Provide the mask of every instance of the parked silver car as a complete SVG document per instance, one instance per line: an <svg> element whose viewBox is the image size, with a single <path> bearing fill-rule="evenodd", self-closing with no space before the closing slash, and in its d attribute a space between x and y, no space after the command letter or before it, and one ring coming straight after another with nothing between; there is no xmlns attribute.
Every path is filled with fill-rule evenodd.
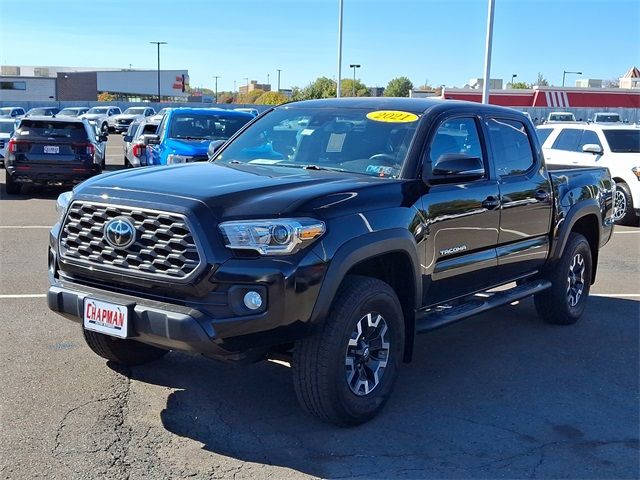
<svg viewBox="0 0 640 480"><path fill-rule="evenodd" d="M134 121L130 126L127 132L123 133L124 147L124 164L126 168L138 167L147 165L147 148L141 136L148 134L155 134L159 123L148 121Z"/></svg>

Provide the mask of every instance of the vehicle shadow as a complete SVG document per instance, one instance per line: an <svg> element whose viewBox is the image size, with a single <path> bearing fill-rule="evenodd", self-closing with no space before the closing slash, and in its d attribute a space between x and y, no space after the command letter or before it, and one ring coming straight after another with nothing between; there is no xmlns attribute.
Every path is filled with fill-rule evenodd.
<svg viewBox="0 0 640 480"><path fill-rule="evenodd" d="M521 477L534 474L555 477L626 477L638 472L638 325L640 302L593 296L583 319L577 325L565 327L544 324L537 318L531 299L419 337L413 362L403 369L393 396L380 416L361 427L347 429L326 425L302 412L297 403L288 368L269 361L247 366L227 365L196 357L172 352L161 362L132 369L132 379L173 388L160 418L167 431L202 443L205 450L244 461L276 465L324 478L361 477L374 478L461 477ZM614 449L600 450L603 442L614 442Z"/></svg>

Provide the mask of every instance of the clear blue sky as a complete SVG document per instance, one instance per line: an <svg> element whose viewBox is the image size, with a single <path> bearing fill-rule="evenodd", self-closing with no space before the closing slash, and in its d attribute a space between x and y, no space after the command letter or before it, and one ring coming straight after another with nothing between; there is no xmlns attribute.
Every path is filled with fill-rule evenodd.
<svg viewBox="0 0 640 480"><path fill-rule="evenodd" d="M189 69L192 86L213 87L212 75L221 75L219 90L231 90L234 80L243 84L245 76L266 83L268 73L275 87L277 67L282 69L282 88L306 85L318 76L336 77L338 0L0 0L0 63L14 65L56 65L71 66L156 68L156 51L149 41L158 40L170 42L162 50L162 68ZM471 77L482 77L487 0L344 0L343 76L351 76L350 62L363 65L357 75L369 86L384 86L395 76L406 75L418 86L427 79L433 85L463 86ZM633 65L640 65L640 0L496 0L492 77L508 80L516 72L519 80L533 82L540 71L554 84L560 85L563 70L579 70L588 78L617 78Z"/></svg>

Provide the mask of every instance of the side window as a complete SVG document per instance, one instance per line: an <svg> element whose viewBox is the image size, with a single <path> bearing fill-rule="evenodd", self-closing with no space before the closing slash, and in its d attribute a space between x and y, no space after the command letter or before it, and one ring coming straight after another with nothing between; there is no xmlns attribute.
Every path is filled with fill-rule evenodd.
<svg viewBox="0 0 640 480"><path fill-rule="evenodd" d="M582 149L585 144L594 144L599 145L602 149L602 146L596 132L589 130L584 130L580 141L578 147L578 151L582 152Z"/></svg>
<svg viewBox="0 0 640 480"><path fill-rule="evenodd" d="M433 138L429 150L429 162L435 162L441 155L453 153L458 153L476 157L483 159L482 149L476 124L474 118L468 118L460 117L447 120L440 125Z"/></svg>
<svg viewBox="0 0 640 480"><path fill-rule="evenodd" d="M551 128L539 128L535 130L538 137L541 146L542 145L543 145L552 132L554 130Z"/></svg>
<svg viewBox="0 0 640 480"><path fill-rule="evenodd" d="M495 165L497 172L500 176L519 175L528 171L535 164L531 143L525 125L519 121L502 119L490 119L487 123L493 152Z"/></svg>
<svg viewBox="0 0 640 480"><path fill-rule="evenodd" d="M578 151L578 144L582 135L583 130L579 129L568 129L564 128L560 133L556 139L552 147L554 149L569 151Z"/></svg>

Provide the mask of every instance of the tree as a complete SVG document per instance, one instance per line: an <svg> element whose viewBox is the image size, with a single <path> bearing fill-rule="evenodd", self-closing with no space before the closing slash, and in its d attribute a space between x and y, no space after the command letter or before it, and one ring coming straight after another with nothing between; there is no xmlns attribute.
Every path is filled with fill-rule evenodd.
<svg viewBox="0 0 640 480"><path fill-rule="evenodd" d="M515 89L526 89L530 88L530 85L525 82L521 82L515 82L510 84L510 88Z"/></svg>
<svg viewBox="0 0 640 480"><path fill-rule="evenodd" d="M539 86L549 86L549 84L548 80L544 77L542 73L538 72L537 79L534 85Z"/></svg>
<svg viewBox="0 0 640 480"><path fill-rule="evenodd" d="M260 89L255 89L245 94L241 94L238 96L237 103L248 104L253 104L261 95L265 93L265 91Z"/></svg>
<svg viewBox="0 0 640 480"><path fill-rule="evenodd" d="M355 86L355 96L360 97L366 96L370 96L369 88L359 79L355 79L355 84L353 79L342 79L341 84L341 96L346 97L353 96L354 88Z"/></svg>
<svg viewBox="0 0 640 480"><path fill-rule="evenodd" d="M218 97L218 103L228 104L233 103L234 103L234 94L231 92L219 92Z"/></svg>
<svg viewBox="0 0 640 480"><path fill-rule="evenodd" d="M611 78L613 79L605 80L603 83L603 87L606 88L619 88L619 79L615 78Z"/></svg>
<svg viewBox="0 0 640 480"><path fill-rule="evenodd" d="M97 97L97 101L102 102L111 102L116 100L117 98L115 95L108 92L100 92Z"/></svg>
<svg viewBox="0 0 640 480"><path fill-rule="evenodd" d="M320 77L300 91L297 100L317 99L335 97L336 95L336 82L326 77Z"/></svg>
<svg viewBox="0 0 640 480"><path fill-rule="evenodd" d="M269 91L262 94L255 102L256 104L265 105L279 105L288 102L288 98L281 93L273 91Z"/></svg>
<svg viewBox="0 0 640 480"><path fill-rule="evenodd" d="M413 88L413 83L406 77L402 76L390 80L384 92L384 96L389 97L408 97L410 92Z"/></svg>

